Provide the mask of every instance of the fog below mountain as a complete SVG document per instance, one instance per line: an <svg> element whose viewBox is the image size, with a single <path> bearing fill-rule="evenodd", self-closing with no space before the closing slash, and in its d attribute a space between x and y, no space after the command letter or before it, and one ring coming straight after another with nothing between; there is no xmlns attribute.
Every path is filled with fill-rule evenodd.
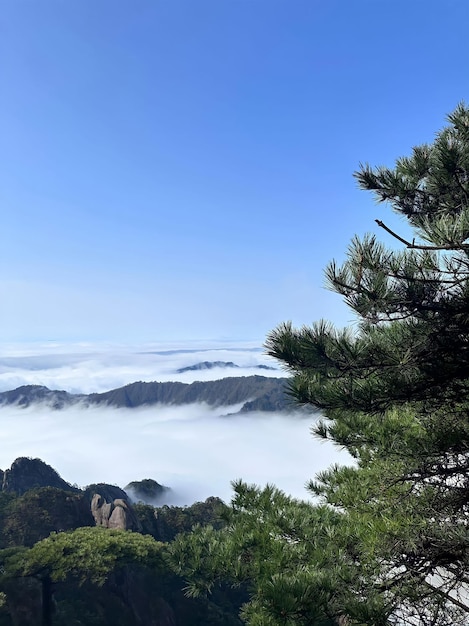
<svg viewBox="0 0 469 626"><path fill-rule="evenodd" d="M303 485L319 471L338 461L348 462L348 455L311 437L310 428L316 418L313 414L251 413L235 416L226 416L238 411L242 405L213 408L200 404L177 406L156 406L131 409L75 405L56 412L44 405L35 404L25 408L10 406L0 407L0 468L5 469L19 456L38 457L55 468L66 481L83 486L91 483L105 482L123 487L131 481L152 478L174 490L168 504L188 504L216 495L228 502L231 496L230 482L238 478L261 485L272 482L291 495L301 498L310 497ZM160 345L98 349L94 346L64 346L53 344L46 347L4 348L0 361L0 392L26 384L36 384L77 393L103 392L136 381L179 381L187 383L241 375L284 376L282 370L255 369L262 365L279 368L277 363L263 354L262 349L255 345L225 347L216 345L189 347ZM177 373L178 369L209 361L236 363L237 369L218 367Z"/></svg>
<svg viewBox="0 0 469 626"><path fill-rule="evenodd" d="M309 432L313 417L290 415L249 413L243 416L223 417L219 408L214 410L202 405L187 405L182 407L157 407L126 409L72 407L61 411L52 411L46 406L6 407L0 408L1 432L0 468L6 469L17 456L38 457L54 467L66 481L84 486L90 483L103 482L124 486L131 481L152 478L172 488L175 496L169 503L187 504L215 495L229 501L231 493L230 481L239 478L259 484L273 483L293 495L302 498L309 497L303 484L319 470L338 460L338 453L332 447L313 440ZM227 413L240 407L226 407Z"/></svg>

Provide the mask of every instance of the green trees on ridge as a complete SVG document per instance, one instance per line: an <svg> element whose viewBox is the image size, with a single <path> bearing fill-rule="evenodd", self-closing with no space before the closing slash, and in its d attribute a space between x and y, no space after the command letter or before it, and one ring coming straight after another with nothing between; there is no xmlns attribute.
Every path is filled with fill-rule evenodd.
<svg viewBox="0 0 469 626"><path fill-rule="evenodd" d="M158 509L141 504L134 508L141 532L96 527L90 511L88 493L67 491L52 487L27 489L23 495L1 492L0 514L0 626L71 626L104 626L117 623L124 626L154 623L175 623L183 625L239 626L238 610L246 595L243 590L223 589L208 599L186 598L182 591L184 583L172 570L166 558L167 546L177 533L190 531L195 523L222 525L217 511L224 505L217 497L186 507L162 507ZM111 489L111 485L99 485Z"/></svg>

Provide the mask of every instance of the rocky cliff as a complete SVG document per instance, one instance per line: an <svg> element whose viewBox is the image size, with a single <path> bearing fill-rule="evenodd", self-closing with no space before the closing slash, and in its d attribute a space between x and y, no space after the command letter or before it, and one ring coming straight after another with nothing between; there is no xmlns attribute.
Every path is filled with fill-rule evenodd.
<svg viewBox="0 0 469 626"><path fill-rule="evenodd" d="M141 531L141 526L135 513L131 505L126 499L118 498L108 502L100 493L95 493L92 498L90 506L92 515L97 526L102 526L108 528L116 528L126 530L130 530Z"/></svg>

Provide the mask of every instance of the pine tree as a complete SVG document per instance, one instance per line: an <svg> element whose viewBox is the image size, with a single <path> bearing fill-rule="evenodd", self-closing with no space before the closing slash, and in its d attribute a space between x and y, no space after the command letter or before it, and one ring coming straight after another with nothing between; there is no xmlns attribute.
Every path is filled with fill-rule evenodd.
<svg viewBox="0 0 469 626"><path fill-rule="evenodd" d="M357 469L336 468L324 473L310 487L330 504L383 521L373 553L384 564L382 588L394 600L396 610L406 613L420 610L419 620L444 620L448 611L454 621L454 609L469 614L466 588L469 559L469 535L466 522L469 511L469 385L469 109L461 104L448 118L450 125L437 134L434 144L415 147L411 156L397 160L395 169L362 166L356 177L361 188L373 192L378 201L390 204L393 210L408 220L416 235L410 242L376 220L404 250L387 249L372 236L353 240L345 264L339 268L333 261L325 272L331 288L343 296L360 320L358 331L337 331L325 322L295 331L287 324L274 331L267 340L268 352L283 361L294 374L290 391L298 401L320 407L326 419L316 426L316 434L346 447L358 461Z"/></svg>
<svg viewBox="0 0 469 626"><path fill-rule="evenodd" d="M109 529L101 527L81 527L72 531L53 533L48 537L34 544L33 548L17 547L4 550L0 556L0 584L16 579L31 577L41 582L42 626L50 626L53 622L53 592L55 583L73 579L81 585L87 582L101 586L112 573L124 568L130 564L142 564L160 572L164 571L163 544L155 541L152 537L117 529Z"/></svg>
<svg viewBox="0 0 469 626"><path fill-rule="evenodd" d="M191 581L193 592L218 580L251 580L251 601L244 612L249 625L319 624L324 618L351 625L416 624L435 626L469 623L469 115L469 108L461 103L448 118L449 125L437 134L433 144L415 147L409 157L398 159L394 168L362 166L356 175L359 185L406 219L416 235L410 241L377 220L394 244L388 249L373 236L353 240L344 266L332 262L325 272L331 289L343 296L359 321L355 327L339 331L325 321L298 330L285 323L270 334L265 344L270 355L280 360L291 373L290 392L298 403L321 409L324 418L316 424L315 434L347 449L355 459L354 467L332 467L311 481L310 490L321 499L319 506L305 505L276 492L236 484L229 525L220 533L205 531L175 545L191 558L181 568ZM244 538L253 537L254 549Z"/></svg>

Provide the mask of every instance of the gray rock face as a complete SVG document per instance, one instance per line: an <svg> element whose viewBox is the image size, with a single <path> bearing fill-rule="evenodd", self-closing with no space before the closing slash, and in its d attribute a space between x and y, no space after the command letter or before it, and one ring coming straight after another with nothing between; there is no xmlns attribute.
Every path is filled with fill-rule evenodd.
<svg viewBox="0 0 469 626"><path fill-rule="evenodd" d="M128 529L129 515L128 516L129 509L128 505L122 500L114 500L114 508L109 518L108 525L109 528L113 528Z"/></svg>
<svg viewBox="0 0 469 626"><path fill-rule="evenodd" d="M94 494L91 501L91 512L97 526L103 526L107 527L107 525L111 512L111 504L106 502L102 496L98 494Z"/></svg>
<svg viewBox="0 0 469 626"><path fill-rule="evenodd" d="M91 503L91 512L97 526L102 526L108 528L114 528L126 530L131 530L140 531L140 525L134 511L129 503L126 499L119 498L115 499L111 502L107 502L102 495L96 493L92 496Z"/></svg>
<svg viewBox="0 0 469 626"><path fill-rule="evenodd" d="M78 488L74 487L62 479L54 469L39 459L33 459L25 457L20 457L13 462L10 468L2 472L3 478L0 490L22 495L27 491L31 489L43 487L52 487L67 491L80 492Z"/></svg>

